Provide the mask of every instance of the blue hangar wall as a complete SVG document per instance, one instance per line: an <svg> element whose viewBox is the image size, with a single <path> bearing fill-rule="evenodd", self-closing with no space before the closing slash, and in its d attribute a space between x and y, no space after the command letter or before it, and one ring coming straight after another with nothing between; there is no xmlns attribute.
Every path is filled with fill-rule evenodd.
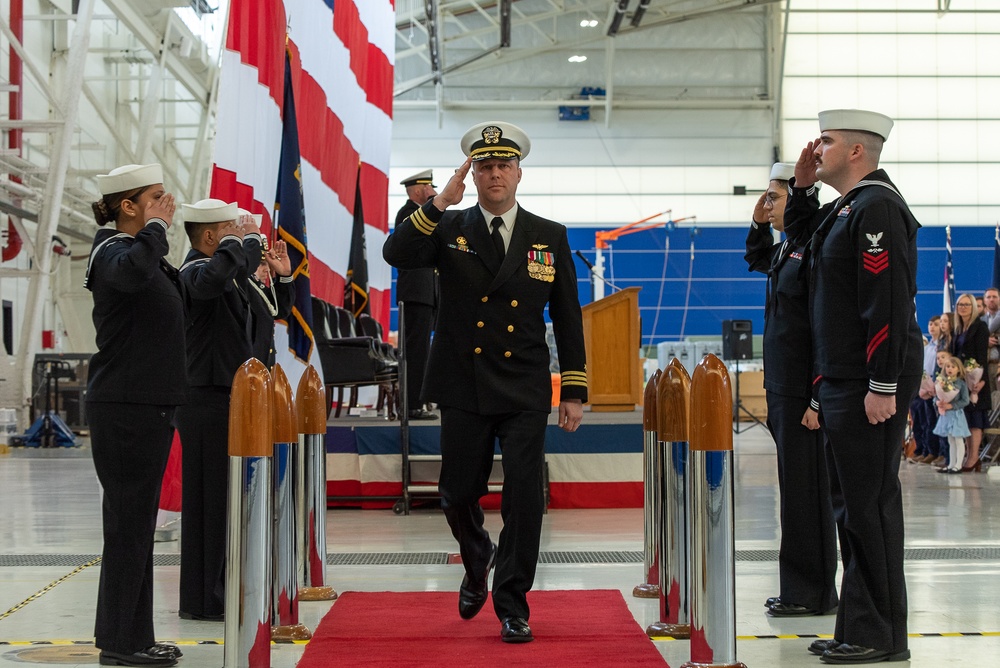
<svg viewBox="0 0 1000 668"><path fill-rule="evenodd" d="M691 336L721 335L721 321L728 319L750 319L755 333L763 332L764 275L748 272L744 260L746 227L717 227L697 228L695 235L683 223L668 233L664 228L645 231L622 237L611 244L612 248L604 253L606 278L621 288L633 286L640 287L639 299L644 345ZM970 292L978 296L992 283L995 229L991 227L957 227L952 229L953 260L957 293ZM925 227L918 232L918 279L917 316L923 330L929 317L941 313L945 260L945 228ZM569 228L570 245L593 263L595 228ZM592 302L588 269L575 257L581 304ZM397 329L397 310L392 308L390 328ZM394 301L396 270L392 274Z"/></svg>

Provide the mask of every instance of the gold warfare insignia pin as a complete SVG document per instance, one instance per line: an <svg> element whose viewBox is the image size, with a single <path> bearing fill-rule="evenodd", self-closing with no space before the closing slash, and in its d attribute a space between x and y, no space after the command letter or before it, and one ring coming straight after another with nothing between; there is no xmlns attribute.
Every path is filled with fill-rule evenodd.
<svg viewBox="0 0 1000 668"><path fill-rule="evenodd" d="M483 139L486 144L498 144L502 136L502 130L496 126L488 126L482 130L482 135Z"/></svg>
<svg viewBox="0 0 1000 668"><path fill-rule="evenodd" d="M461 246L465 246L467 245L467 241L463 236L459 236L456 240L456 243Z"/></svg>
<svg viewBox="0 0 1000 668"><path fill-rule="evenodd" d="M543 250L549 247L548 246L547 244L533 244L535 245L531 246L537 250Z"/></svg>

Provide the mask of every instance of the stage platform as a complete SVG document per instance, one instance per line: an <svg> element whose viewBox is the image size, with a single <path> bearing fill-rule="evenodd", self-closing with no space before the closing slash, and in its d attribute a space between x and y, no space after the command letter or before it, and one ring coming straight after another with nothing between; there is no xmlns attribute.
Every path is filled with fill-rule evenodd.
<svg viewBox="0 0 1000 668"><path fill-rule="evenodd" d="M550 415L545 444L550 508L635 508L643 505L642 460L643 437L641 408L630 412L592 412L585 406L583 422L575 433L567 433L557 427L557 411ZM391 507L394 499L402 499L403 470L400 423L382 418L342 417L328 421L326 438L327 456L327 490L331 506ZM412 455L439 455L440 421L421 420L410 422L410 451ZM439 463L431 461L411 461L411 482L436 483ZM484 501L484 507L498 507L498 495L491 494Z"/></svg>

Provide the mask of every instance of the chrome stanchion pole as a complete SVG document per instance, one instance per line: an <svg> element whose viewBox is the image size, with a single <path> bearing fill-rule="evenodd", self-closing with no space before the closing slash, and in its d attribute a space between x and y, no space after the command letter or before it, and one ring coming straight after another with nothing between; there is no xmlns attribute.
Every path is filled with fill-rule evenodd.
<svg viewBox="0 0 1000 668"><path fill-rule="evenodd" d="M715 355L707 355L694 370L691 386L690 455L692 557L691 562L691 660L681 668L746 668L736 657L734 505L733 492L732 390L728 370Z"/></svg>
<svg viewBox="0 0 1000 668"><path fill-rule="evenodd" d="M293 443L297 445L298 433L294 402L289 382L280 365L275 364L272 371L274 399L272 403L273 433L273 498L274 528L273 539L272 638L276 642L290 643L296 640L306 640L312 637L310 630L303 624L299 622L295 507L294 500L294 470Z"/></svg>
<svg viewBox="0 0 1000 668"><path fill-rule="evenodd" d="M633 588L633 596L641 598L655 598L660 595L659 563L660 545L658 528L661 503L660 475L658 471L657 422L657 385L662 372L657 369L646 384L643 401L643 463L644 501L643 582Z"/></svg>
<svg viewBox="0 0 1000 668"><path fill-rule="evenodd" d="M317 370L310 364L300 379L296 394L296 410L300 445L297 459L296 474L296 517L299 600L304 601L334 600L338 597L336 591L326 583L326 449L325 444L327 411L325 388Z"/></svg>
<svg viewBox="0 0 1000 668"><path fill-rule="evenodd" d="M663 503L661 514L661 563L660 620L646 628L649 637L670 637L681 639L690 638L690 533L689 516L691 505L688 480L690 392L690 379L686 370L675 357L667 367L658 385L659 443L662 448L661 465Z"/></svg>
<svg viewBox="0 0 1000 668"><path fill-rule="evenodd" d="M244 363L235 375L231 392L229 422L228 550L226 574L224 668L270 668L272 562L271 557L272 523L271 467L272 443L272 382L266 367L255 358Z"/></svg>

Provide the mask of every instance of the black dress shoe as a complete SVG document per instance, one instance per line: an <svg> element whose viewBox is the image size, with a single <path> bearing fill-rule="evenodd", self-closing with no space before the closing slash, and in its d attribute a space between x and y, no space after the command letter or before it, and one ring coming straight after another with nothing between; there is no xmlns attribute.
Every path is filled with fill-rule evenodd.
<svg viewBox="0 0 1000 668"><path fill-rule="evenodd" d="M481 579L473 582L469 577L467 572L464 577L459 592L459 614L462 619L472 619L479 613L487 600L489 571L494 567L496 558L497 546L493 544L487 567Z"/></svg>
<svg viewBox="0 0 1000 668"><path fill-rule="evenodd" d="M99 661L100 665L117 666L174 666L177 662L177 656L160 654L155 645L143 650L130 654L125 654L104 650L100 651Z"/></svg>
<svg viewBox="0 0 1000 668"><path fill-rule="evenodd" d="M503 619L501 629L501 638L503 642L510 643L523 643L530 642L534 640L531 630L527 623L523 618L517 617L507 617Z"/></svg>
<svg viewBox="0 0 1000 668"><path fill-rule="evenodd" d="M439 417L434 413L421 408L421 409L410 410L407 417L411 420L435 420Z"/></svg>
<svg viewBox="0 0 1000 668"><path fill-rule="evenodd" d="M181 619L199 621L203 621L220 622L224 621L224 614L209 615L205 614L196 614L183 611L179 611L178 614Z"/></svg>
<svg viewBox="0 0 1000 668"><path fill-rule="evenodd" d="M765 602L764 607L769 608L776 604L780 603L780 596L768 597Z"/></svg>
<svg viewBox="0 0 1000 668"><path fill-rule="evenodd" d="M821 662L832 664L858 664L884 662L907 661L910 657L910 651L907 649L900 652L895 652L842 643L827 650L821 656Z"/></svg>
<svg viewBox="0 0 1000 668"><path fill-rule="evenodd" d="M160 654L166 656L172 656L176 659L182 658L183 654L179 648L175 645L166 643L160 643L158 642L146 650L149 651L147 652Z"/></svg>
<svg viewBox="0 0 1000 668"><path fill-rule="evenodd" d="M768 615L774 617L789 617L814 616L824 614L820 611L795 604L778 602L770 606L767 611Z"/></svg>
<svg viewBox="0 0 1000 668"><path fill-rule="evenodd" d="M840 640L832 639L818 639L809 644L808 651L811 653L820 656L829 649L835 648L841 644Z"/></svg>

